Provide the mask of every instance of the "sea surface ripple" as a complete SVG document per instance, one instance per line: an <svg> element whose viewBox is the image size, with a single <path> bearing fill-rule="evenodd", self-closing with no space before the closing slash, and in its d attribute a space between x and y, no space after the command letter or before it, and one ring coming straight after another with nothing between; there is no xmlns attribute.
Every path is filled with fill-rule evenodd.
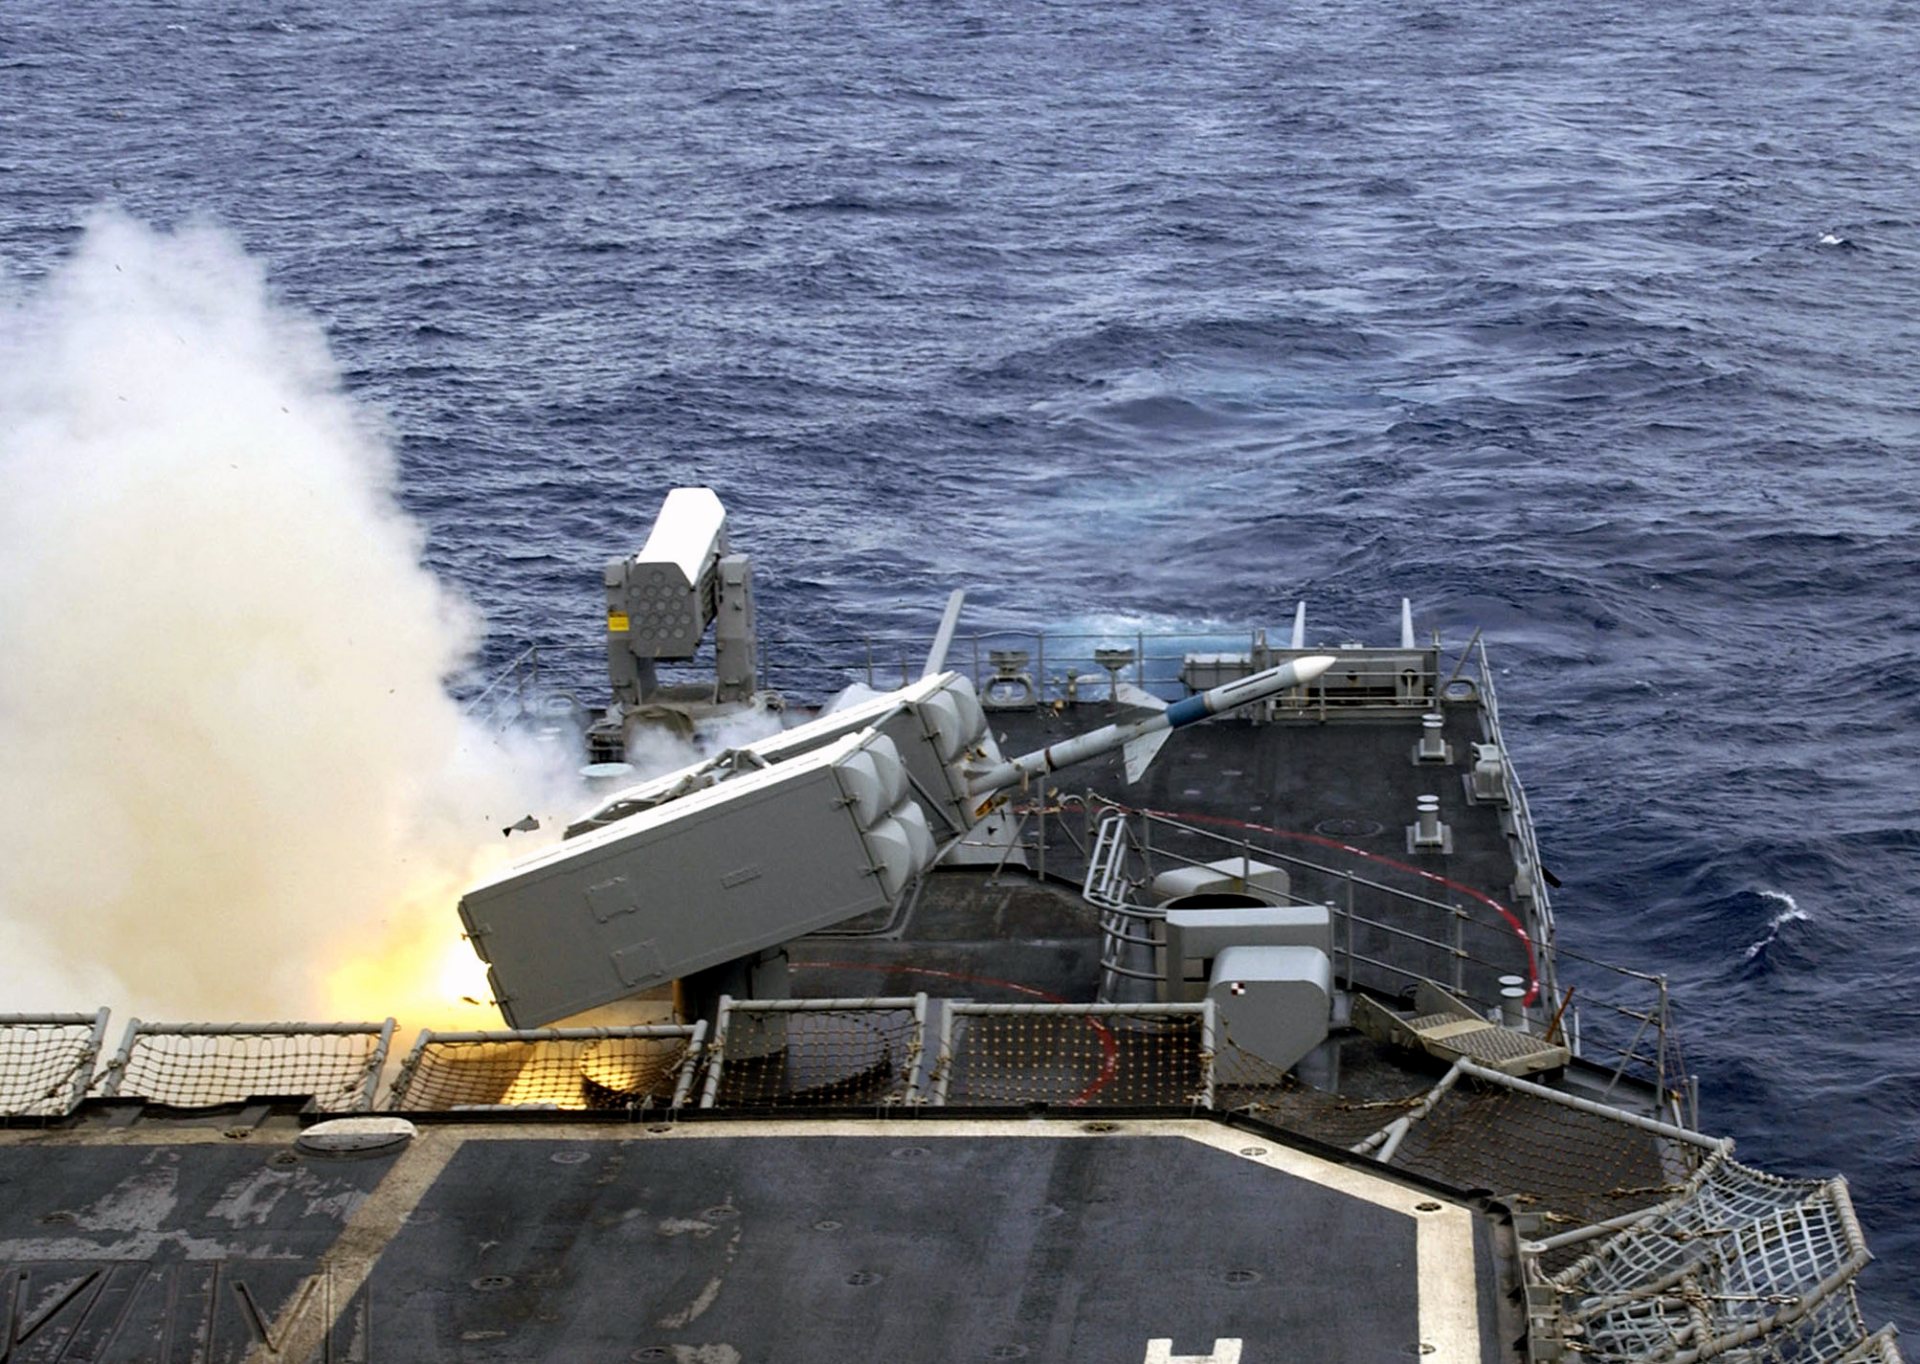
<svg viewBox="0 0 1920 1364"><path fill-rule="evenodd" d="M704 480L720 490L760 568L762 625L786 639L929 628L949 587L969 586L971 625L1283 623L1305 596L1318 638L1388 637L1401 593L1456 646L1483 628L1559 895L1562 941L1673 978L1710 1125L1782 1173L1846 1172L1881 1263L1866 1275L1868 1313L1920 1328L1920 579L1920 237L1920 10L1907 0L1606 6L1559 0L1170 0L1090 4L841 0L670 5L231 0L91 6L12 0L0 13L0 264L17 285L45 276L102 203L163 226L205 218L234 230L286 300L323 320L357 395L386 412L431 562L485 608L492 665L533 641L595 637L600 560L635 545L667 485Z"/></svg>

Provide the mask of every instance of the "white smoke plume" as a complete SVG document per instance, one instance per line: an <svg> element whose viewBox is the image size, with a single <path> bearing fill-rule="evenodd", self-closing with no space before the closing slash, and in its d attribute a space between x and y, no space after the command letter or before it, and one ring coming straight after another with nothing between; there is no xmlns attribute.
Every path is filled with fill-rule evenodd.
<svg viewBox="0 0 1920 1364"><path fill-rule="evenodd" d="M480 626L473 610L420 565L421 532L395 505L393 453L370 416L347 399L320 328L272 300L263 272L223 233L203 226L163 234L112 213L95 218L69 260L24 294L0 298L0 1011L89 1009L103 1003L162 1019L400 1016L402 1024L498 1025L493 1010L457 1003L462 994L485 1000L484 978L460 939L455 900L486 862L533 846L500 827L570 799L551 773L468 726L443 685L467 660Z"/></svg>
<svg viewBox="0 0 1920 1364"><path fill-rule="evenodd" d="M685 738L664 727L643 727L630 735L625 760L633 769L632 781L638 784L700 763L725 750L746 745L780 732L786 725L785 715L757 704L733 714L703 722L696 738Z"/></svg>

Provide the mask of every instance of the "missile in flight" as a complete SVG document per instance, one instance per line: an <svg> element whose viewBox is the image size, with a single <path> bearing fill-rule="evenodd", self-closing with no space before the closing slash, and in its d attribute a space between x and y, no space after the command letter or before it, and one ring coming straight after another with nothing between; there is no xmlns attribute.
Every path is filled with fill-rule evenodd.
<svg viewBox="0 0 1920 1364"><path fill-rule="evenodd" d="M970 774L969 791L974 797L984 796L1063 767L1119 749L1124 750L1128 783L1138 780L1174 730L1310 682L1336 664L1335 655L1312 655L1221 685L1175 703L1148 718L1124 724L1112 724ZM1154 704L1165 704L1133 688L1133 700Z"/></svg>

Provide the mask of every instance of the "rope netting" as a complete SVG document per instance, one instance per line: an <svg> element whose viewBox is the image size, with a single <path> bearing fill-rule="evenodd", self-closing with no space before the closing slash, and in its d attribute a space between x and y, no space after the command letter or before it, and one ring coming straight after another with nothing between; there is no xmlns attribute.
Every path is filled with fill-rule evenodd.
<svg viewBox="0 0 1920 1364"><path fill-rule="evenodd" d="M97 1014L53 1015L0 1015L0 1117L43 1117L67 1115L78 1103L91 1079L106 1015L103 1010Z"/></svg>
<svg viewBox="0 0 1920 1364"><path fill-rule="evenodd" d="M840 1001L725 1001L709 1057L702 1107L769 1109L888 1105L906 1102L915 1094L924 1046L924 998L918 997Z"/></svg>
<svg viewBox="0 0 1920 1364"><path fill-rule="evenodd" d="M1517 1208L1544 1213L1556 1231L1591 1224L1643 1209L1674 1195L1689 1172L1687 1148L1674 1148L1647 1130L1526 1093L1466 1080L1446 1094L1424 1118L1411 1124L1392 1164L1460 1187L1488 1189Z"/></svg>
<svg viewBox="0 0 1920 1364"><path fill-rule="evenodd" d="M421 1033L392 1086L386 1106L395 1111L434 1112L481 1109L623 1110L674 1107L683 1102L700 1054L704 1026L647 1025L598 1029L555 1029L481 1033Z"/></svg>
<svg viewBox="0 0 1920 1364"><path fill-rule="evenodd" d="M1896 1332L1890 1324L1871 1334L1864 1333L1864 1321L1852 1283L1825 1299L1802 1319L1773 1329L1770 1333L1717 1357L1741 1364L1869 1364L1902 1364L1902 1356L1895 1342Z"/></svg>
<svg viewBox="0 0 1920 1364"><path fill-rule="evenodd" d="M1471 1080L1433 1082L1402 1074L1395 1083L1382 1079L1371 1092L1337 1093L1313 1088L1234 1047L1229 1039L1217 1059L1217 1108L1251 1115L1284 1130L1331 1145L1372 1154L1387 1151L1388 1163L1457 1187L1488 1189L1518 1208L1542 1214L1548 1224L1562 1230L1640 1211L1672 1196L1681 1189L1698 1153L1603 1113L1584 1111L1515 1087ZM1570 1262L1578 1252L1559 1252L1561 1262Z"/></svg>
<svg viewBox="0 0 1920 1364"><path fill-rule="evenodd" d="M1615 1310L1601 1329L1588 1328L1581 1353L1596 1360L1681 1361L1710 1358L1741 1364L1896 1364L1901 1359L1890 1330L1868 1335L1851 1283L1825 1297L1796 1320L1771 1326L1766 1317L1797 1305L1790 1295L1752 1301L1753 1314L1743 1325L1758 1333L1745 1340L1711 1334L1716 1300L1700 1293L1677 1311L1671 1303L1641 1303Z"/></svg>
<svg viewBox="0 0 1920 1364"><path fill-rule="evenodd" d="M139 1097L158 1104L186 1108L232 1104L259 1097L305 1097L326 1112L369 1109L372 1085L385 1061L392 1024L275 1024L222 1026L152 1024L134 1020L118 1053L96 1081L95 1091L110 1097Z"/></svg>
<svg viewBox="0 0 1920 1364"><path fill-rule="evenodd" d="M936 1101L958 1106L1051 1104L1068 1106L1189 1107L1211 1105L1211 1036L1204 1006L1044 1006L949 1004L936 1084Z"/></svg>
<svg viewBox="0 0 1920 1364"><path fill-rule="evenodd" d="M1842 1180L1788 1180L1746 1167L1721 1152L1708 1159L1682 1192L1554 1276L1550 1282L1563 1298L1562 1316L1580 1332L1582 1351L1600 1360L1669 1361L1681 1364L1704 1358L1792 1363L1898 1358L1889 1333L1869 1334L1853 1292L1852 1278L1870 1259Z"/></svg>
<svg viewBox="0 0 1920 1364"><path fill-rule="evenodd" d="M1406 1093L1366 1097L1336 1093L1312 1087L1229 1043L1222 1048L1216 1063L1216 1108L1251 1116L1293 1134L1349 1149L1394 1119L1404 1115L1424 1100L1431 1086L1424 1079Z"/></svg>

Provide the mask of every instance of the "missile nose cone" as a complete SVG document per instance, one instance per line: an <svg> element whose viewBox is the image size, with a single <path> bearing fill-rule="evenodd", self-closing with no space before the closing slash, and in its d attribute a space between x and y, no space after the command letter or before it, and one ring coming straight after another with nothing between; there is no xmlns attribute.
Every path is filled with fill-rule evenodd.
<svg viewBox="0 0 1920 1364"><path fill-rule="evenodd" d="M1295 660L1291 665L1297 679L1296 685L1310 682L1329 670L1337 661L1337 657L1332 655L1312 655Z"/></svg>

